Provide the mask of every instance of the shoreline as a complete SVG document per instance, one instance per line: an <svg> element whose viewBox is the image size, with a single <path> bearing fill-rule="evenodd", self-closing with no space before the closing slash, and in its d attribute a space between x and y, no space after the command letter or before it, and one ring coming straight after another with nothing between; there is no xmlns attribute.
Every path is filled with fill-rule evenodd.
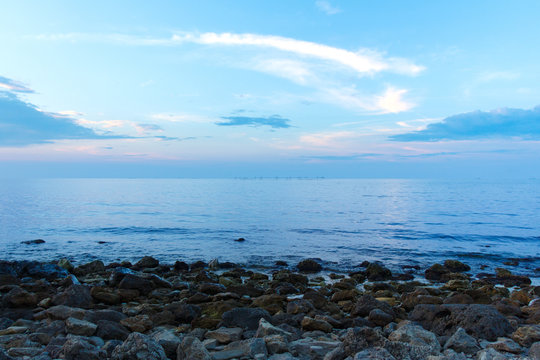
<svg viewBox="0 0 540 360"><path fill-rule="evenodd" d="M213 260L209 262L162 264L154 257L146 256L135 263L128 262L105 264L98 259L75 267L68 259L52 262L22 261L0 261L0 359L139 359L137 353L145 359L270 359L274 360L311 359L339 360L350 359L450 359L540 358L540 286L531 285L531 279L501 267L494 272L472 273L470 266L456 260L448 260L443 263L403 268L397 273L378 263L365 261L347 273L331 272L322 260L305 259L294 265L281 262L264 269Z"/></svg>

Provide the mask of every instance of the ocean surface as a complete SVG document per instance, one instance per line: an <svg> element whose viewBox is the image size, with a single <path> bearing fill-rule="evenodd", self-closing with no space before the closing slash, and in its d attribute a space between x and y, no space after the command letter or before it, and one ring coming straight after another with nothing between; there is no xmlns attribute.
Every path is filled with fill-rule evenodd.
<svg viewBox="0 0 540 360"><path fill-rule="evenodd" d="M471 181L356 179L44 179L40 180L0 180L0 259L48 260L66 257L79 263L98 258L108 262L120 260L136 260L145 255L152 255L165 262L219 259L251 265L271 265L277 260L285 260L292 264L303 258L321 258L330 269L348 270L365 260L377 260L396 270L403 265L429 265L448 258L460 259L479 271L480 265L488 265L486 272L513 258L519 259L519 266L504 266L515 272L538 278L540 263L540 180L508 181ZM20 242L39 238L46 240L45 244L29 245ZM245 238L246 242L234 242L239 237Z"/></svg>

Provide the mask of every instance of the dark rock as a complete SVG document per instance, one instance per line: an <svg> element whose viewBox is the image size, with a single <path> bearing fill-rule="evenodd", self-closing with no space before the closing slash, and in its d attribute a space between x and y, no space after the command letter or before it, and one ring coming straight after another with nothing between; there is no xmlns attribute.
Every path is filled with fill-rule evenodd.
<svg viewBox="0 0 540 360"><path fill-rule="evenodd" d="M171 312L174 316L175 321L182 323L190 323L196 319L201 315L201 308L196 305L177 303L172 303L164 307L164 309Z"/></svg>
<svg viewBox="0 0 540 360"><path fill-rule="evenodd" d="M34 261L30 262L26 262L18 276L29 276L35 278L43 278L48 280L52 280L60 278L64 278L69 275L68 271L62 268L55 264L41 263Z"/></svg>
<svg viewBox="0 0 540 360"><path fill-rule="evenodd" d="M113 339L120 340L124 340L129 336L129 331L123 326L116 322L105 320L100 320L97 323L96 337L97 336L105 340L109 340Z"/></svg>
<svg viewBox="0 0 540 360"><path fill-rule="evenodd" d="M225 286L221 285L222 284L208 283L200 283L198 289L199 291L206 294L213 295L223 292L227 291L226 290Z"/></svg>
<svg viewBox="0 0 540 360"><path fill-rule="evenodd" d="M392 274L390 270L383 266L379 264L375 263L371 263L367 266L366 273L367 279L370 281L383 281L388 280L392 278Z"/></svg>
<svg viewBox="0 0 540 360"><path fill-rule="evenodd" d="M126 274L122 279L118 285L119 289L131 289L140 291L144 293L148 293L152 290L156 288L155 283L148 278L133 274Z"/></svg>
<svg viewBox="0 0 540 360"><path fill-rule="evenodd" d="M98 302L102 302L106 304L111 305L120 304L122 301L122 299L118 292L114 291L113 289L102 287L95 286L91 288L90 293L93 299Z"/></svg>
<svg viewBox="0 0 540 360"><path fill-rule="evenodd" d="M233 241L240 242L244 242L245 240L246 239L241 237L236 239Z"/></svg>
<svg viewBox="0 0 540 360"><path fill-rule="evenodd" d="M176 261L174 265L174 269L177 271L186 272L184 271L189 271L189 265L186 263L182 261Z"/></svg>
<svg viewBox="0 0 540 360"><path fill-rule="evenodd" d="M84 276L90 274L101 273L105 272L105 268L104 263L100 260L94 260L94 261L81 265L77 267L73 270L74 274L78 276Z"/></svg>
<svg viewBox="0 0 540 360"><path fill-rule="evenodd" d="M394 312L391 306L384 302L376 300L374 297L368 294L366 294L359 297L357 301L351 314L355 316L368 316L370 312L374 309L379 309L388 314L394 316Z"/></svg>
<svg viewBox="0 0 540 360"><path fill-rule="evenodd" d="M30 293L18 286L14 286L8 293L3 296L3 301L7 307L29 307L31 308L36 306L38 300L35 294Z"/></svg>
<svg viewBox="0 0 540 360"><path fill-rule="evenodd" d="M42 239L34 239L36 240L32 240L22 241L21 244L33 245L38 244L42 244L46 242Z"/></svg>
<svg viewBox="0 0 540 360"><path fill-rule="evenodd" d="M450 272L457 273L462 272L466 272L471 270L470 266L461 262L457 260L445 260L444 263L444 267L448 269Z"/></svg>
<svg viewBox="0 0 540 360"><path fill-rule="evenodd" d="M462 293L457 293L446 298L443 302L445 304L473 304L474 300L470 295Z"/></svg>
<svg viewBox="0 0 540 360"><path fill-rule="evenodd" d="M499 337L505 336L512 331L512 327L506 318L499 313L494 307L487 305L474 304L468 305L453 304L443 305L423 305L417 305L409 315L409 319L420 323L425 328L434 332L440 335L453 335L456 330L461 327L468 333L477 338L482 338L491 341L495 340Z"/></svg>
<svg viewBox="0 0 540 360"><path fill-rule="evenodd" d="M186 336L177 350L177 360L213 360L213 358L208 351L203 345L199 339L193 336Z"/></svg>
<svg viewBox="0 0 540 360"><path fill-rule="evenodd" d="M297 264L297 266L298 270L302 272L313 273L318 272L322 270L322 266L319 263L312 259L306 259L301 261Z"/></svg>
<svg viewBox="0 0 540 360"><path fill-rule="evenodd" d="M287 313L290 314L297 314L301 313L303 314L311 312L311 311L315 310L314 306L312 304L309 300L302 299L298 299L296 300L290 301L287 305Z"/></svg>
<svg viewBox="0 0 540 360"><path fill-rule="evenodd" d="M95 310L87 311L84 316L84 319L93 323L96 323L101 320L105 320L115 322L119 322L127 317L126 315L118 311L113 310L109 309L104 309L100 310Z"/></svg>
<svg viewBox="0 0 540 360"><path fill-rule="evenodd" d="M442 276L445 274L450 273L450 270L444 266L440 264L435 264L425 270L425 277L427 280L440 281L441 281Z"/></svg>
<svg viewBox="0 0 540 360"><path fill-rule="evenodd" d="M162 346L150 337L146 335L136 332L130 334L122 344L116 347L112 353L111 360L139 360L143 359L148 360L166 360L168 359Z"/></svg>
<svg viewBox="0 0 540 360"><path fill-rule="evenodd" d="M275 262L275 265L278 266L288 266L288 263L284 261L279 260Z"/></svg>
<svg viewBox="0 0 540 360"><path fill-rule="evenodd" d="M191 264L190 267L190 271L195 271L206 268L207 266L207 264L205 262L201 261L196 261L196 262Z"/></svg>
<svg viewBox="0 0 540 360"><path fill-rule="evenodd" d="M385 312L377 308L374 309L370 311L368 319L373 323L378 326L384 326L388 324L393 321L394 317L392 315Z"/></svg>
<svg viewBox="0 0 540 360"><path fill-rule="evenodd" d="M158 266L159 265L159 261L151 256L145 256L141 259L136 263L135 262L134 268L138 269L149 268L154 268Z"/></svg>
<svg viewBox="0 0 540 360"><path fill-rule="evenodd" d="M98 349L94 344L84 338L80 337L74 337L67 340L63 345L61 351L64 359L69 360L97 360L102 359L106 357L106 353L102 350Z"/></svg>
<svg viewBox="0 0 540 360"><path fill-rule="evenodd" d="M458 328L454 334L446 341L444 348L447 349L452 349L459 353L461 352L467 354L474 354L480 350L482 350L475 338L467 334L463 328Z"/></svg>
<svg viewBox="0 0 540 360"><path fill-rule="evenodd" d="M61 293L53 297L52 301L54 305L63 305L71 307L85 308L86 309L92 307L92 297L90 291L88 287L84 285L71 285L65 290Z"/></svg>
<svg viewBox="0 0 540 360"><path fill-rule="evenodd" d="M301 323L302 329L306 331L321 331L326 332L328 333L332 331L333 327L327 321L318 319L314 319L310 317L306 316L302 319Z"/></svg>
<svg viewBox="0 0 540 360"><path fill-rule="evenodd" d="M263 318L268 321L270 321L271 317L269 313L265 310L260 308L237 308L228 311L223 314L222 318L222 322L224 326L229 327L240 327L244 329L253 330L257 330L259 324L259 320Z"/></svg>

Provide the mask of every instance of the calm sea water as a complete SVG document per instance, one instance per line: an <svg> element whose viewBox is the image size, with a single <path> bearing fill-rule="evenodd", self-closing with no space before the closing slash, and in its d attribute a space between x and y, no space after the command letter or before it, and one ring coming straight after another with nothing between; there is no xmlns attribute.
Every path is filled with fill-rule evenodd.
<svg viewBox="0 0 540 360"><path fill-rule="evenodd" d="M534 180L520 182L472 181L329 179L49 179L45 180L0 181L0 241L1 259L35 259L44 260L67 257L79 262L97 258L110 262L118 260L135 260L145 255L151 255L168 262L218 259L225 261L268 265L279 259L293 263L301 258L314 257L324 259L331 268L348 269L364 260L380 260L394 269L403 264L430 264L448 258L458 258L476 268L482 263L494 268L509 258L520 258L520 265L510 269L533 276L540 265L540 181ZM20 241L42 238L47 243L39 245L23 245ZM240 236L246 239L244 243L234 242Z"/></svg>

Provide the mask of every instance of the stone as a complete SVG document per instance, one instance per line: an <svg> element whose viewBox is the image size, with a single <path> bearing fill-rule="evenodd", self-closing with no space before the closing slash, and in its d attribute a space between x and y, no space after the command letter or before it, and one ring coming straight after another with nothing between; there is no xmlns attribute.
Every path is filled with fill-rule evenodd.
<svg viewBox="0 0 540 360"><path fill-rule="evenodd" d="M540 341L538 342L534 342L536 343L532 344L529 350L528 355L531 359L540 359Z"/></svg>
<svg viewBox="0 0 540 360"><path fill-rule="evenodd" d="M429 352L433 355L439 354L440 350L440 345L435 334L425 329L420 326L410 322L406 322L398 324L398 329L392 332L388 337L389 340L394 341L398 341L407 343L413 346L424 346L430 348Z"/></svg>
<svg viewBox="0 0 540 360"><path fill-rule="evenodd" d="M508 338L498 338L496 342L490 343L486 345L486 348L493 348L498 351L501 352L505 352L517 354L521 353L523 349L515 342L512 340Z"/></svg>
<svg viewBox="0 0 540 360"><path fill-rule="evenodd" d="M78 276L84 276L90 274L102 273L105 272L105 268L104 263L100 260L95 260L93 261L76 267L73 271L74 274Z"/></svg>
<svg viewBox="0 0 540 360"><path fill-rule="evenodd" d="M130 334L124 342L113 350L111 357L112 360L168 360L164 350L158 343L149 336L136 332Z"/></svg>
<svg viewBox="0 0 540 360"><path fill-rule="evenodd" d="M291 301L287 304L286 312L289 314L293 314L308 313L316 308L314 308L314 307L309 300L302 299L299 299Z"/></svg>
<svg viewBox="0 0 540 360"><path fill-rule="evenodd" d="M493 341L500 337L506 336L512 331L512 327L506 318L499 313L495 308L489 305L474 304L468 305L455 304L433 305L420 304L416 306L409 315L409 320L415 321L419 323L425 328L439 335L453 335L456 330L461 327L469 334L476 338L480 338Z"/></svg>
<svg viewBox="0 0 540 360"><path fill-rule="evenodd" d="M70 317L81 319L85 316L85 310L78 308L73 308L68 306L62 305L58 305L49 308L45 312L47 316L53 319L65 320Z"/></svg>
<svg viewBox="0 0 540 360"><path fill-rule="evenodd" d="M74 267L71 262L67 259L65 258L63 258L59 260L57 264L59 267L63 268L69 272L73 271Z"/></svg>
<svg viewBox="0 0 540 360"><path fill-rule="evenodd" d="M222 322L225 327L239 327L244 329L253 330L257 330L259 324L259 320L263 318L268 321L272 318L266 310L259 308L236 308L225 312L222 317Z"/></svg>
<svg viewBox="0 0 540 360"><path fill-rule="evenodd" d="M159 265L159 261L151 256L145 256L141 259L136 263L135 262L134 268L138 269L149 268L154 268L158 266Z"/></svg>
<svg viewBox="0 0 540 360"><path fill-rule="evenodd" d="M128 337L129 333L125 327L116 322L105 320L99 320L97 323L96 337L97 336L105 340L109 340L113 339L120 340L124 340Z"/></svg>
<svg viewBox="0 0 540 360"><path fill-rule="evenodd" d="M136 332L143 333L153 327L153 323L148 315L135 315L137 316L127 318L120 320L120 324L131 330L132 332Z"/></svg>
<svg viewBox="0 0 540 360"><path fill-rule="evenodd" d="M390 270L383 266L379 264L375 263L371 263L367 266L366 271L366 275L368 280L371 281L383 281L388 280L392 278L392 274Z"/></svg>
<svg viewBox="0 0 540 360"><path fill-rule="evenodd" d="M170 311L174 316L174 320L180 323L190 323L201 316L201 309L198 305L186 304L176 302L165 306L164 310Z"/></svg>
<svg viewBox="0 0 540 360"><path fill-rule="evenodd" d="M21 241L21 244L32 245L42 244L46 242L42 239L36 239L34 240Z"/></svg>
<svg viewBox="0 0 540 360"><path fill-rule="evenodd" d="M143 293L148 293L157 287L154 284L149 278L140 276L135 274L125 274L122 279L118 284L118 288L123 289L130 289L137 290Z"/></svg>
<svg viewBox="0 0 540 360"><path fill-rule="evenodd" d="M118 311L113 310L109 309L104 309L102 310L95 310L87 311L84 316L84 320L90 321L91 322L96 323L101 320L105 320L115 322L117 323L128 316Z"/></svg>
<svg viewBox="0 0 540 360"><path fill-rule="evenodd" d="M87 309L92 306L93 300L90 293L90 289L84 285L72 285L62 292L63 293L58 294L52 298L52 303L55 305L63 305L71 307L75 307Z"/></svg>
<svg viewBox="0 0 540 360"><path fill-rule="evenodd" d="M530 347L534 343L540 341L540 325L525 325L527 326L522 326L517 329L512 335L512 339L518 343L522 346L526 347Z"/></svg>
<svg viewBox="0 0 540 360"><path fill-rule="evenodd" d="M78 319L76 318L70 317L66 319L66 331L71 334L79 335L84 336L92 336L97 329L97 325L93 323L83 320Z"/></svg>
<svg viewBox="0 0 540 360"><path fill-rule="evenodd" d="M390 354L386 349L379 347L375 347L373 348L369 348L355 354L353 360L395 360L395 357Z"/></svg>
<svg viewBox="0 0 540 360"><path fill-rule="evenodd" d="M114 305L122 303L122 298L117 292L112 289L103 287L95 286L91 288L90 293L93 299L97 302L101 302L110 305Z"/></svg>
<svg viewBox="0 0 540 360"><path fill-rule="evenodd" d="M444 266L440 264L435 264L425 270L425 277L427 280L440 281L443 275L451 272L450 271L450 270Z"/></svg>
<svg viewBox="0 0 540 360"><path fill-rule="evenodd" d="M313 259L306 259L301 261L297 264L297 266L298 270L302 272L312 273L319 272L322 270L322 266L316 261Z"/></svg>
<svg viewBox="0 0 540 360"><path fill-rule="evenodd" d="M314 319L310 317L306 316L302 319L301 323L302 329L306 331L315 331L317 330L329 333L330 332L332 332L333 328L327 321L315 319Z"/></svg>
<svg viewBox="0 0 540 360"><path fill-rule="evenodd" d="M162 329L152 334L152 338L159 344L162 346L167 356L172 359L176 357L176 352L178 347L182 342L182 337L177 334L174 330L168 329Z"/></svg>
<svg viewBox="0 0 540 360"><path fill-rule="evenodd" d="M20 358L30 358L34 359L44 350L38 347L12 347L7 351L8 355L13 357Z"/></svg>
<svg viewBox="0 0 540 360"><path fill-rule="evenodd" d="M377 308L371 310L368 317L369 321L373 323L378 326L384 326L392 322L394 317L392 315L385 312Z"/></svg>
<svg viewBox="0 0 540 360"><path fill-rule="evenodd" d="M189 265L186 263L182 261L176 261L174 265L174 269L177 271L185 272L189 271Z"/></svg>
<svg viewBox="0 0 540 360"><path fill-rule="evenodd" d="M212 357L208 351L203 345L201 341L195 337L191 336L186 336L182 342L179 346L177 350L177 360L213 360Z"/></svg>
<svg viewBox="0 0 540 360"><path fill-rule="evenodd" d="M444 263L444 267L448 269L449 271L454 273L461 272L466 272L471 270L470 266L461 262L457 260L445 260Z"/></svg>
<svg viewBox="0 0 540 360"><path fill-rule="evenodd" d="M474 354L480 350L482 350L475 338L467 334L465 330L460 327L456 331L445 343L444 349L451 349L459 353Z"/></svg>
<svg viewBox="0 0 540 360"><path fill-rule="evenodd" d="M8 293L4 295L3 300L8 307L36 307L38 300L35 294L33 294L25 290L18 286L13 287Z"/></svg>
<svg viewBox="0 0 540 360"><path fill-rule="evenodd" d="M492 348L488 348L478 352L476 358L478 360L506 360L510 358L504 354L501 353Z"/></svg>
<svg viewBox="0 0 540 360"><path fill-rule="evenodd" d="M70 360L97 360L104 359L106 355L105 351L99 349L85 338L79 337L75 337L67 339L63 345L61 351L63 359Z"/></svg>
<svg viewBox="0 0 540 360"><path fill-rule="evenodd" d="M318 359L322 360L327 354L340 346L340 341L334 341L318 340L311 338L303 338L289 343L289 352L293 355L298 357L302 359Z"/></svg>
<svg viewBox="0 0 540 360"><path fill-rule="evenodd" d="M227 344L231 342L240 340L242 336L243 330L242 328L228 328L222 327L216 330L207 332L205 335L206 338L212 339L216 339L219 343L223 344Z"/></svg>
<svg viewBox="0 0 540 360"><path fill-rule="evenodd" d="M266 345L264 340L260 338L251 338L251 339L236 341L225 346L224 350L234 351L240 354L239 358L243 356L254 358L263 355L265 359L268 355L267 352Z"/></svg>
<svg viewBox="0 0 540 360"><path fill-rule="evenodd" d="M292 333L291 333L273 325L263 318L262 317L259 321L259 326L255 334L255 337L260 338L273 335L279 335L288 338L292 337Z"/></svg>
<svg viewBox="0 0 540 360"><path fill-rule="evenodd" d="M351 313L352 315L357 316L368 316L370 312L374 309L379 309L391 315L395 314L394 313L392 307L387 303L376 300L372 295L366 294L359 297Z"/></svg>

